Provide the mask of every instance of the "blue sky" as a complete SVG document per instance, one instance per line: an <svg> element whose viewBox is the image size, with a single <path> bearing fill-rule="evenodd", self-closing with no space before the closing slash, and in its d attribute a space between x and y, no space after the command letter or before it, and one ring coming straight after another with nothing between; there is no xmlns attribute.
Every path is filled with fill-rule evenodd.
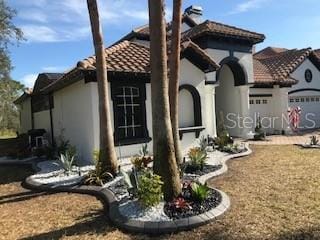
<svg viewBox="0 0 320 240"><path fill-rule="evenodd" d="M12 73L13 78L22 82L27 86L31 88L38 73L43 72L59 72L68 70L80 60L92 54L93 50L89 21L85 0L7 0L8 4L19 12L13 22L24 31L26 40L19 45L10 47L14 69ZM307 47L320 48L320 17L319 13L320 5L320 0L199 0L184 0L184 9L192 4L202 6L204 10L204 18L217 21L255 31L265 34L267 38L264 43L258 45L257 49L269 46L292 48L303 48ZM102 20L106 46L114 42L136 27L148 22L147 0L98 0ZM172 0L167 0L167 11L169 20L172 9Z"/></svg>

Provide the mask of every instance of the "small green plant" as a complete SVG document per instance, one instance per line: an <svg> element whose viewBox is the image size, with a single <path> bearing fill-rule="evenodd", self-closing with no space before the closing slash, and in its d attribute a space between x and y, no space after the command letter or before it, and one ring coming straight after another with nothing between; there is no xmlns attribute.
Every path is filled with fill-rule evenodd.
<svg viewBox="0 0 320 240"><path fill-rule="evenodd" d="M74 166L75 155L72 155L67 152L66 154L60 154L59 159L59 160L61 163L63 168L67 174L68 176L69 174L72 170L73 164Z"/></svg>
<svg viewBox="0 0 320 240"><path fill-rule="evenodd" d="M264 140L266 136L265 131L264 133L262 126L261 119L259 116L257 122L255 129L254 141L255 140Z"/></svg>
<svg viewBox="0 0 320 240"><path fill-rule="evenodd" d="M138 190L138 180L137 173L135 169L136 168L132 168L132 171L128 173L129 172L124 171L121 169L120 168L120 172L124 178L125 183L128 189L128 192L131 197L133 197L137 196Z"/></svg>
<svg viewBox="0 0 320 240"><path fill-rule="evenodd" d="M202 136L199 141L199 147L201 151L206 152L208 145L208 138L207 138L203 136Z"/></svg>
<svg viewBox="0 0 320 240"><path fill-rule="evenodd" d="M204 165L205 166L207 159L207 155L206 151L203 151L199 148L191 148L188 153L188 156L190 160L188 163L194 170L203 170Z"/></svg>
<svg viewBox="0 0 320 240"><path fill-rule="evenodd" d="M144 171L138 178L138 198L145 207L151 207L157 205L161 200L163 196L162 188L163 184L159 175L154 174L150 171Z"/></svg>
<svg viewBox="0 0 320 240"><path fill-rule="evenodd" d="M210 188L206 185L204 185L196 183L192 183L191 187L192 191L191 190L191 195L194 201L203 202L208 196L210 192Z"/></svg>
<svg viewBox="0 0 320 240"><path fill-rule="evenodd" d="M221 150L226 146L229 144L233 144L233 142L234 142L232 137L230 137L229 133L227 131L223 131L216 139L215 137L214 143L215 141L215 145L217 145L219 150Z"/></svg>
<svg viewBox="0 0 320 240"><path fill-rule="evenodd" d="M139 149L139 154L141 157L145 157L145 156L149 155L148 146L149 145L145 144L143 145L142 146L140 150Z"/></svg>
<svg viewBox="0 0 320 240"><path fill-rule="evenodd" d="M114 178L114 177L111 173L104 170L99 160L100 152L99 150L95 150L93 153L93 158L95 165L95 170L91 170L86 177L84 181L84 184L89 185L102 186L107 182L108 182Z"/></svg>
<svg viewBox="0 0 320 240"><path fill-rule="evenodd" d="M318 140L317 136L314 135L310 137L310 144L311 146L315 146L319 144L319 138Z"/></svg>
<svg viewBox="0 0 320 240"><path fill-rule="evenodd" d="M135 156L131 158L131 161L136 170L140 170L146 168L147 168L148 164L152 162L153 160L151 156L149 154L148 148L147 144L144 144L139 151L139 155Z"/></svg>

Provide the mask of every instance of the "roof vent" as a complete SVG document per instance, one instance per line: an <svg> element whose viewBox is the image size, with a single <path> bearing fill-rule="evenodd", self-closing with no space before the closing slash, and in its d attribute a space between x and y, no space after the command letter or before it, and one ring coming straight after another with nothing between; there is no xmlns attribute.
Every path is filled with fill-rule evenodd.
<svg viewBox="0 0 320 240"><path fill-rule="evenodd" d="M185 9L185 14L189 15L195 22L199 24L199 23L203 22L202 18L203 12L203 8L200 6L193 5L189 6L189 7Z"/></svg>

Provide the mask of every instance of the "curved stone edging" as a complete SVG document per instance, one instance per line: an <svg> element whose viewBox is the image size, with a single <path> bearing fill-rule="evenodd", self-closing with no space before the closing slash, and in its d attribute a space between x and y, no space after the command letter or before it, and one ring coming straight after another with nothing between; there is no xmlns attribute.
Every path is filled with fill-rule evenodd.
<svg viewBox="0 0 320 240"><path fill-rule="evenodd" d="M153 222L149 222L136 220L127 218L120 214L119 210L118 205L110 206L110 210L109 215L112 222L118 227L125 230L136 233L155 234L161 234L172 233L185 230L189 230L193 228L201 226L217 218L223 214L230 206L230 200L228 196L223 192L219 190L215 189L217 191L221 194L222 200L220 204L216 207L205 213L198 215L186 218L171 221Z"/></svg>
<svg viewBox="0 0 320 240"><path fill-rule="evenodd" d="M214 177L220 176L228 171L227 161L230 161L228 160L244 157L249 155L253 152L252 151L250 148L248 143L245 143L245 149L246 147L247 151L241 153L224 156L221 160L222 168L221 168L218 170L199 177L198 181L202 184L204 184L210 179Z"/></svg>
<svg viewBox="0 0 320 240"><path fill-rule="evenodd" d="M116 199L114 193L107 189L95 186L76 186L72 187L68 186L59 186L55 187L49 184L41 184L35 181L29 176L25 181L26 187L32 189L51 192L66 192L92 195L98 198L104 205L106 213L113 224L119 228L125 230L136 233L157 234L171 233L185 230L189 230L196 227L207 224L208 222L212 221L225 213L230 206L230 200L226 193L220 190L214 189L221 194L221 203L216 207L205 213L199 215L177 220L160 222L149 222L130 219L122 215L119 210L119 203ZM201 176L198 180L201 183L206 183L209 179L227 172L228 168L226 163L228 160L242 157L250 155L253 151L249 148L249 144L246 144L247 151L242 153L225 156L221 161L223 167L215 172ZM33 168L37 171L39 170L35 163L32 163Z"/></svg>
<svg viewBox="0 0 320 240"><path fill-rule="evenodd" d="M316 145L304 144L295 144L295 145L300 147L304 149L320 149L320 145Z"/></svg>

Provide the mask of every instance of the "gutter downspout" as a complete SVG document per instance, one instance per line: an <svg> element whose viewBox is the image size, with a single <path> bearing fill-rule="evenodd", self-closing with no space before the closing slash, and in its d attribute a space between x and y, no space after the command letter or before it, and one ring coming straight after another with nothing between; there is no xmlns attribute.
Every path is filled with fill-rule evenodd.
<svg viewBox="0 0 320 240"><path fill-rule="evenodd" d="M50 120L51 136L51 143L53 147L54 145L54 136L53 121L52 115L53 103L53 97L52 95L48 95L49 97L49 102L50 106L49 110Z"/></svg>

